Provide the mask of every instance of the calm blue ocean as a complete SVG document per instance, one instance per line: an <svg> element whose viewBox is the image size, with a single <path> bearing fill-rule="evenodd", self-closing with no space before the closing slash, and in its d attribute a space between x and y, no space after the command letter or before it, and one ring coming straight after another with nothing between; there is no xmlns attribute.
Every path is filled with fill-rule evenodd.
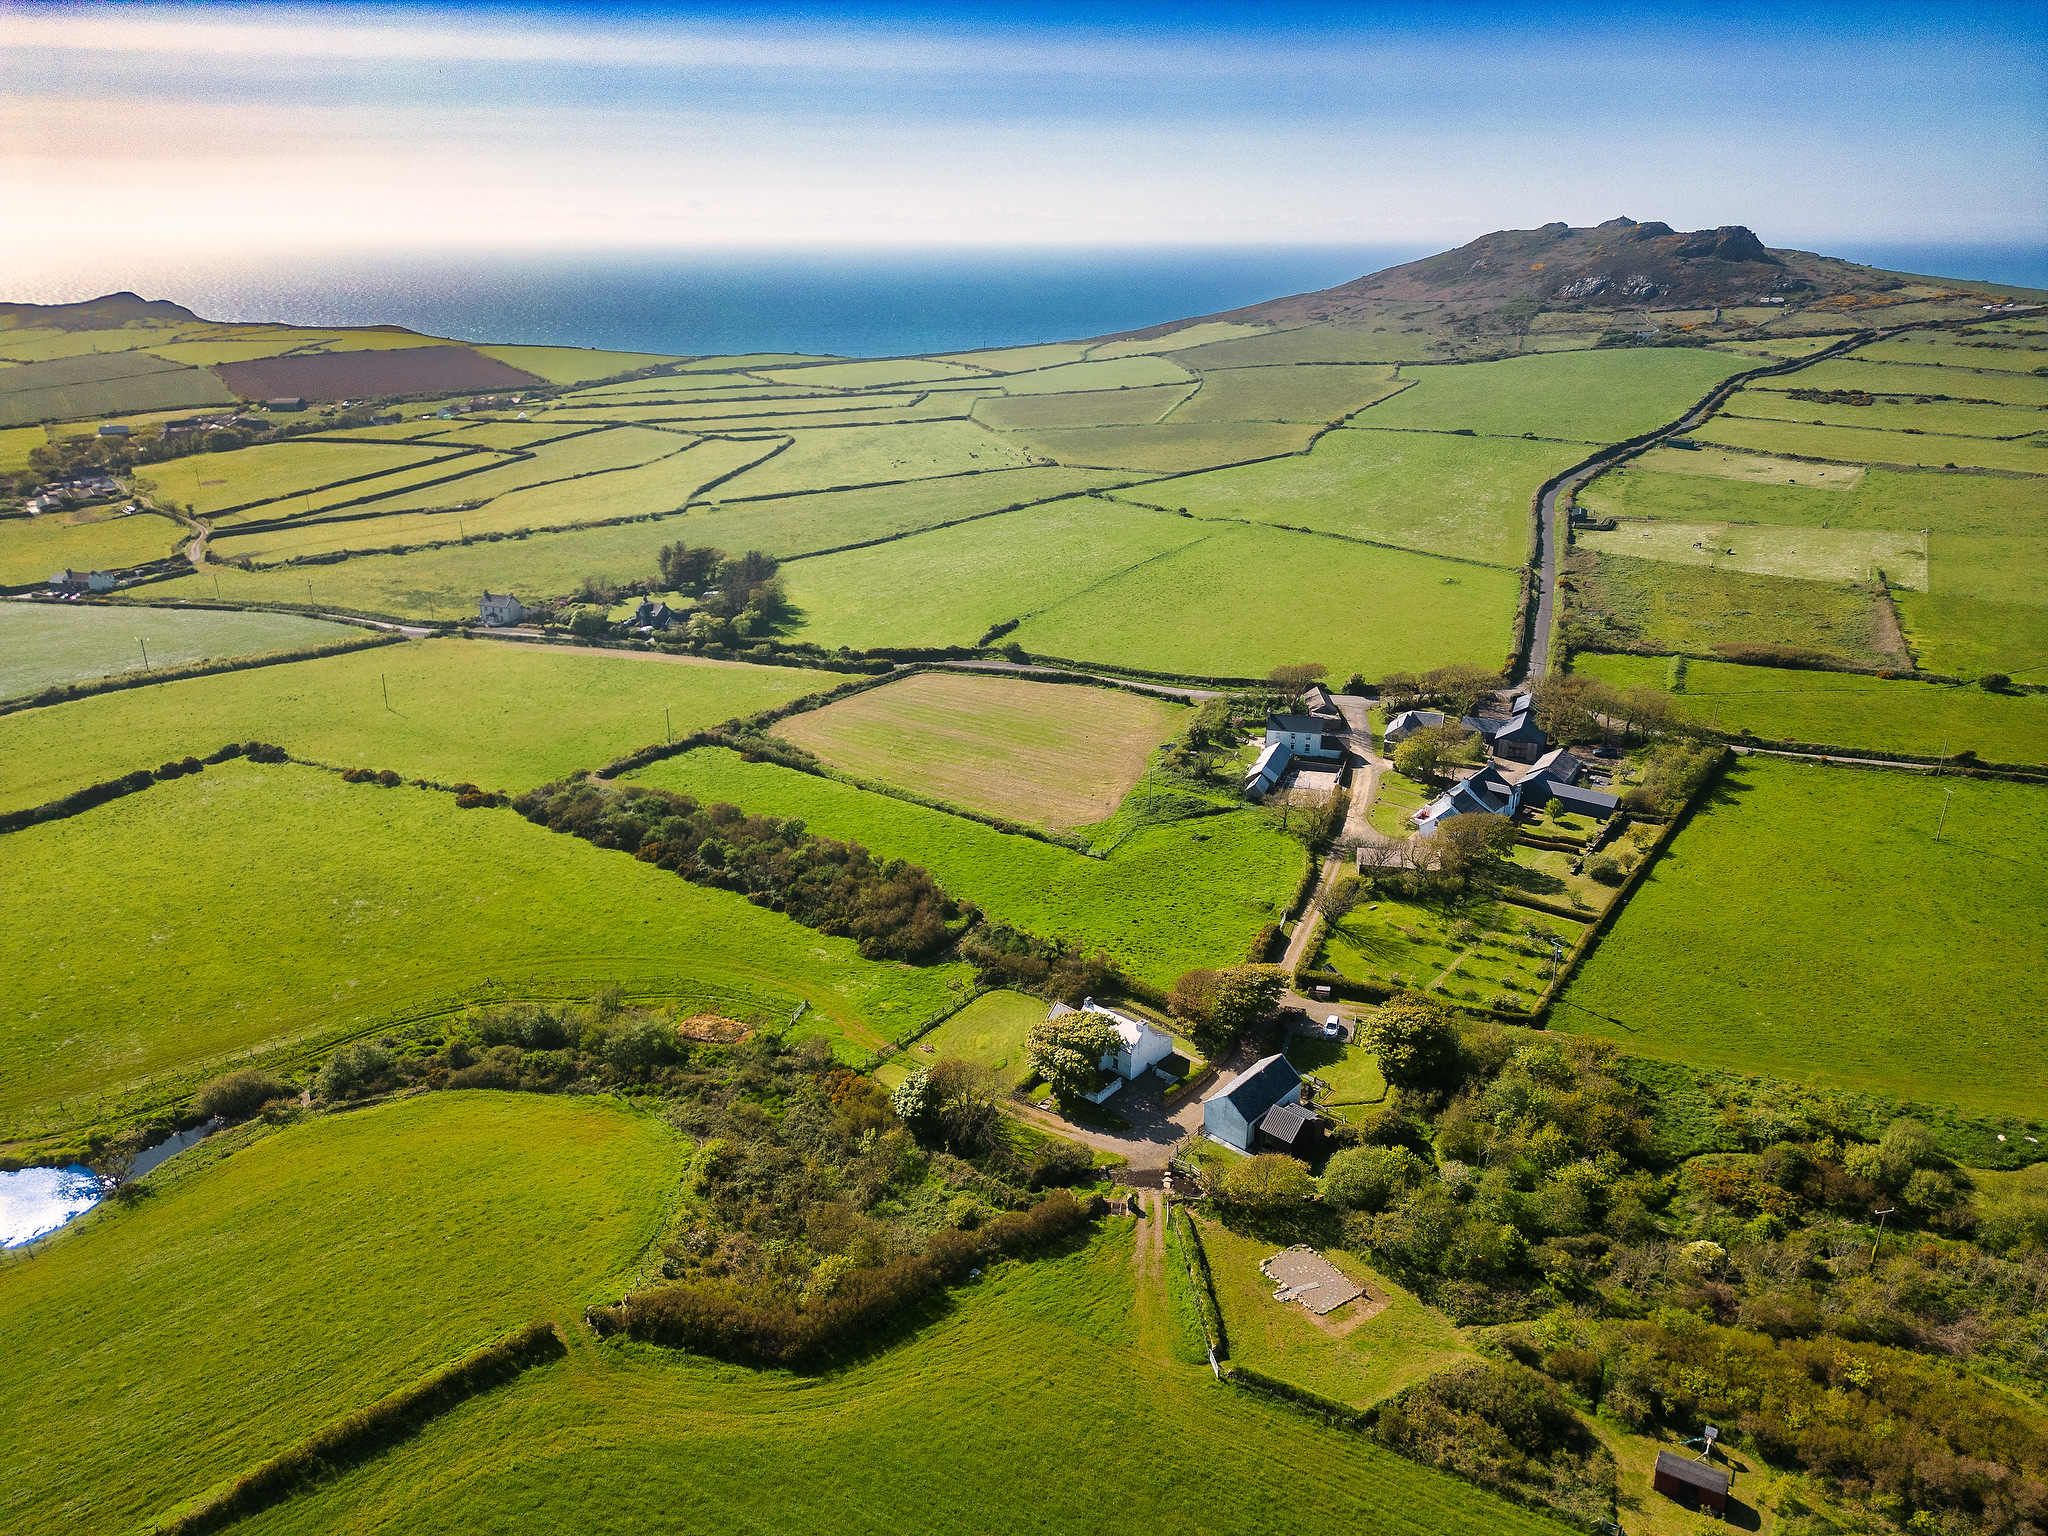
<svg viewBox="0 0 2048 1536"><path fill-rule="evenodd" d="M771 352L885 356L1085 338L1209 313L1328 286L1429 253L1433 246L1392 244L1347 247L1165 250L560 253L509 252L182 259L134 251L36 272L0 267L0 298L59 303L122 288L177 301L210 318L326 325L390 323L465 340L584 346L675 354ZM1829 253L1887 268L2048 288L2048 249L2035 245L1829 245Z"/></svg>

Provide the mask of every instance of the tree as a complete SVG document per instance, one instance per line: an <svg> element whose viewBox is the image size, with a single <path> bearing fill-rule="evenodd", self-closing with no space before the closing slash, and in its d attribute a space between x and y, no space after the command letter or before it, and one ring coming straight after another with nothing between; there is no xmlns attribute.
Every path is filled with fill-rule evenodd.
<svg viewBox="0 0 2048 1536"><path fill-rule="evenodd" d="M232 1121L247 1119L274 1099L297 1095L290 1084L262 1069L251 1067L238 1070L210 1080L198 1093L196 1107L200 1114L209 1118L217 1116Z"/></svg>
<svg viewBox="0 0 2048 1536"><path fill-rule="evenodd" d="M930 1070L914 1071L891 1095L891 1106L898 1118L920 1139L930 1134L936 1123L938 1096L932 1087Z"/></svg>
<svg viewBox="0 0 2048 1536"><path fill-rule="evenodd" d="M316 1091L323 1100L334 1101L357 1097L387 1079L392 1074L393 1060L390 1051L370 1041L359 1041L339 1048L325 1063L316 1081Z"/></svg>
<svg viewBox="0 0 2048 1536"><path fill-rule="evenodd" d="M1614 697L1611 689L1598 679L1582 673L1548 677L1536 685L1534 708L1535 720L1551 738L1561 741L1587 739L1604 734L1599 717L1614 711Z"/></svg>
<svg viewBox="0 0 2048 1536"><path fill-rule="evenodd" d="M1366 1044L1375 1054L1385 1081L1399 1087L1425 1089L1447 1087L1455 1078L1459 1064L1459 1035L1449 1013L1434 1000L1413 992L1396 997L1365 1021L1361 1031Z"/></svg>
<svg viewBox="0 0 2048 1536"><path fill-rule="evenodd" d="M1032 1028L1027 1038L1026 1055L1031 1067L1052 1086L1054 1094L1063 1101L1094 1091L1100 1076L1102 1058L1112 1050L1116 1040L1107 1021L1097 1014L1081 1011L1042 1020Z"/></svg>
<svg viewBox="0 0 2048 1536"><path fill-rule="evenodd" d="M583 607L576 610L570 622L571 632L580 637L596 637L606 633L611 628L606 614L602 609Z"/></svg>
<svg viewBox="0 0 2048 1536"><path fill-rule="evenodd" d="M1316 1183L1305 1162L1283 1154L1259 1154L1232 1163L1219 1180L1215 1196L1223 1202L1256 1212L1276 1213L1298 1209L1316 1196Z"/></svg>
<svg viewBox="0 0 2048 1536"><path fill-rule="evenodd" d="M1403 1147L1368 1146L1343 1149L1330 1158L1321 1181L1325 1200L1350 1210L1380 1212L1400 1194L1421 1182L1423 1167L1415 1155Z"/></svg>
<svg viewBox="0 0 2048 1536"><path fill-rule="evenodd" d="M1356 874L1340 877L1318 897L1318 907L1332 924L1340 922L1353 911L1364 892L1364 881Z"/></svg>
<svg viewBox="0 0 2048 1536"><path fill-rule="evenodd" d="M1994 671L1983 674L1978 680L1980 687L1987 691L2002 693L2007 691L2012 687L2010 675L2000 672Z"/></svg>
<svg viewBox="0 0 2048 1536"><path fill-rule="evenodd" d="M693 592L708 581L725 557L723 551L710 546L692 547L682 542L661 547L658 553L658 566L663 583L673 589Z"/></svg>
<svg viewBox="0 0 2048 1536"><path fill-rule="evenodd" d="M952 1152L965 1154L983 1150L994 1143L1000 1112L996 1106L998 1079L995 1068L949 1056L935 1063L927 1075L936 1102L936 1115L939 1132Z"/></svg>
<svg viewBox="0 0 2048 1536"><path fill-rule="evenodd" d="M1464 813L1448 817L1439 823L1434 839L1437 869L1455 879L1468 879L1488 874L1491 867L1511 854L1518 837L1515 825L1508 817L1487 813Z"/></svg>
<svg viewBox="0 0 2048 1536"><path fill-rule="evenodd" d="M1195 970L1181 976L1168 999L1173 1016L1187 1024L1197 1044L1213 1058L1225 1052L1249 1026L1272 1013L1286 984L1285 972L1275 965L1246 965L1220 970Z"/></svg>
<svg viewBox="0 0 2048 1536"><path fill-rule="evenodd" d="M1480 698L1498 691L1501 683L1500 674L1475 664L1454 664L1432 670L1421 679L1422 686L1444 704L1447 713L1461 717L1472 712Z"/></svg>
<svg viewBox="0 0 2048 1536"><path fill-rule="evenodd" d="M1562 817L1565 813L1565 808L1561 800L1553 796L1546 803L1544 809L1545 815L1553 821Z"/></svg>
<svg viewBox="0 0 2048 1536"><path fill-rule="evenodd" d="M1638 686L1624 690L1610 699L1610 711L1619 711L1625 723L1625 732L1641 732L1647 735L1668 732L1678 723L1672 696L1662 689Z"/></svg>
<svg viewBox="0 0 2048 1536"><path fill-rule="evenodd" d="M1439 765L1440 751L1440 740L1434 731L1422 730L1411 734L1396 746L1393 759L1397 771L1410 778L1424 780L1434 776Z"/></svg>
<svg viewBox="0 0 2048 1536"><path fill-rule="evenodd" d="M1327 675L1328 668L1319 662L1275 666L1267 676L1290 704L1297 702L1309 684Z"/></svg>

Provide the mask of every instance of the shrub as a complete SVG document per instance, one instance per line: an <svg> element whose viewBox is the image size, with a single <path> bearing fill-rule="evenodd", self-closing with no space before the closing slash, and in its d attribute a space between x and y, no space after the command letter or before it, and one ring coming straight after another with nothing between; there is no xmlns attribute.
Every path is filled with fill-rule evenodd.
<svg viewBox="0 0 2048 1536"><path fill-rule="evenodd" d="M1448 1012L1436 1001L1411 991L1391 1000L1364 1024L1362 1032L1366 1044L1378 1058L1383 1077L1394 1086L1424 1089L1446 1086L1457 1076L1460 1058L1458 1031Z"/></svg>
<svg viewBox="0 0 2048 1536"><path fill-rule="evenodd" d="M264 1070L248 1067L214 1078L198 1092L195 1107L201 1115L235 1121L251 1117L272 1100L296 1096L296 1090L287 1082Z"/></svg>
<svg viewBox="0 0 2048 1536"><path fill-rule="evenodd" d="M1093 1159L1087 1148L1064 1142L1052 1142L1041 1148L1030 1163L1027 1175L1031 1187L1040 1188L1068 1185L1082 1181L1092 1172Z"/></svg>
<svg viewBox="0 0 2048 1536"><path fill-rule="evenodd" d="M355 1098L373 1090L390 1079L394 1065L391 1053L376 1043L361 1041L338 1048L323 1066L316 1082L316 1092L322 1098L331 1102Z"/></svg>
<svg viewBox="0 0 2048 1536"><path fill-rule="evenodd" d="M1626 874L1619 860L1611 853L1601 852L1593 856L1586 864L1586 872L1593 879L1605 885L1617 887L1624 883Z"/></svg>
<svg viewBox="0 0 2048 1536"><path fill-rule="evenodd" d="M1978 680L1981 687L1987 691L2002 693L2008 691L2012 685L2010 675L1994 671L1983 674Z"/></svg>
<svg viewBox="0 0 2048 1536"><path fill-rule="evenodd" d="M1346 1209L1373 1212L1381 1211L1395 1196L1420 1183L1424 1170L1419 1160L1405 1148L1372 1146L1344 1149L1330 1158L1321 1181L1325 1200Z"/></svg>
<svg viewBox="0 0 2048 1536"><path fill-rule="evenodd" d="M1215 1194L1218 1201L1254 1212L1276 1214L1300 1209L1316 1196L1316 1183L1305 1162L1283 1154L1260 1154L1232 1162L1217 1183Z"/></svg>
<svg viewBox="0 0 2048 1536"><path fill-rule="evenodd" d="M280 764L288 761L288 753L280 746L251 740L244 748L244 754L253 762L261 764Z"/></svg>

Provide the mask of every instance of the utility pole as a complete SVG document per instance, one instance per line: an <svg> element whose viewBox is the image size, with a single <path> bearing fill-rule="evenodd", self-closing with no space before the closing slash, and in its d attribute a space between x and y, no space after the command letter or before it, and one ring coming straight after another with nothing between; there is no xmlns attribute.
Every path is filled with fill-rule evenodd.
<svg viewBox="0 0 2048 1536"><path fill-rule="evenodd" d="M1884 1208L1873 1213L1878 1217L1878 1232L1873 1244L1871 1263L1874 1267L1882 1234L1884 1219L1895 1212L1894 1208Z"/></svg>
<svg viewBox="0 0 2048 1536"><path fill-rule="evenodd" d="M672 744L673 739L672 732L671 712L669 707L664 706L665 743Z"/></svg>
<svg viewBox="0 0 2048 1536"><path fill-rule="evenodd" d="M380 672L380 682L383 692L384 705L388 712L391 709L388 696L388 679L385 673Z"/></svg>
<svg viewBox="0 0 2048 1536"><path fill-rule="evenodd" d="M1935 777L1941 776L1945 766L1945 760L1947 755L1947 745L1946 738L1944 738L1940 758L1938 763Z"/></svg>
<svg viewBox="0 0 2048 1536"><path fill-rule="evenodd" d="M213 578L216 589L217 600L221 598L220 586L217 571L213 573Z"/></svg>
<svg viewBox="0 0 2048 1536"><path fill-rule="evenodd" d="M146 643L142 638L138 636L138 643L141 648L144 669L149 671L150 667L147 656Z"/></svg>
<svg viewBox="0 0 2048 1536"><path fill-rule="evenodd" d="M1940 841L1945 824L1946 812L1953 794L1953 790L1948 788L1945 792L1944 802L1939 819L1935 839Z"/></svg>

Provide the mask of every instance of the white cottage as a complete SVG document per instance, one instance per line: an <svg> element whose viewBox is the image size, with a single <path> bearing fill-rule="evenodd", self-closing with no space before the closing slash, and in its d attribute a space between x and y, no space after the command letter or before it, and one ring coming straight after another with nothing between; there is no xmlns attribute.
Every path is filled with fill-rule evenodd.
<svg viewBox="0 0 2048 1536"><path fill-rule="evenodd" d="M1075 1011L1093 1014L1109 1025L1112 1035L1111 1047L1103 1056L1098 1066L1107 1079L1097 1091L1086 1096L1091 1102L1100 1103L1119 1091L1125 1082L1134 1080L1173 1054L1174 1044L1171 1035L1145 1020L1107 1008L1087 998L1078 1011L1055 1003L1048 1017L1057 1017Z"/></svg>
<svg viewBox="0 0 2048 1536"><path fill-rule="evenodd" d="M487 591L481 595L479 603L479 614L481 622L488 627L499 627L518 624L525 617L525 608L513 594L494 594Z"/></svg>

